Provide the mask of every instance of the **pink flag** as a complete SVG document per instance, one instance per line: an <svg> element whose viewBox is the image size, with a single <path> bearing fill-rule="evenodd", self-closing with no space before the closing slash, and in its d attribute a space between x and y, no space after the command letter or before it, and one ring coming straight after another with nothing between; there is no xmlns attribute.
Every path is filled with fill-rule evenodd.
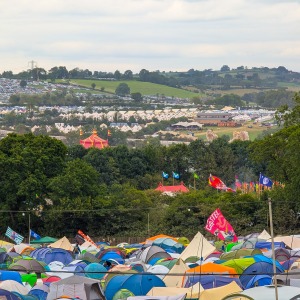
<svg viewBox="0 0 300 300"><path fill-rule="evenodd" d="M229 241L236 242L238 239L231 224L226 220L220 210L221 209L216 209L210 216L207 221L205 228L208 231L219 238L219 239Z"/></svg>

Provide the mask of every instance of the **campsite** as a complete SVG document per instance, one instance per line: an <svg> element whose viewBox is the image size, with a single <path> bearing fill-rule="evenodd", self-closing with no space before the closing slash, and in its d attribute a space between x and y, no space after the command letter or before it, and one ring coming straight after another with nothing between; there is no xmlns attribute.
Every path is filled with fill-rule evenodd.
<svg viewBox="0 0 300 300"><path fill-rule="evenodd" d="M129 244L125 242L117 245L110 245L105 241L95 242L86 234L79 230L76 236L76 243L71 243L65 236L59 239L51 237L42 237L33 231L31 244L18 242L18 233L14 232L7 236L14 242L0 241L1 250L0 299L38 299L42 300L63 299L77 299L88 300L105 299L109 300L126 299L132 300L147 299L183 299L220 300L247 299L298 299L300 295L300 238L296 236L279 236L273 239L274 253L272 250L272 237L265 229L260 233L252 233L243 237L238 237L234 243L229 239L207 239L198 231L190 241L185 237L175 237L162 234L149 237L141 243ZM79 250L78 255L73 251L76 246ZM207 222L208 227L215 213ZM219 226L217 221L212 226Z"/></svg>

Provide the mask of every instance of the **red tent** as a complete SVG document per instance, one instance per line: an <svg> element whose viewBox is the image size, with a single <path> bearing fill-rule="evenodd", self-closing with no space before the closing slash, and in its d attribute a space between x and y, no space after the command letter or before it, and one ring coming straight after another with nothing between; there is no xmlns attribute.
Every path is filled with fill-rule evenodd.
<svg viewBox="0 0 300 300"><path fill-rule="evenodd" d="M101 139L97 134L97 132L94 128L92 135L89 137L83 140L80 140L80 144L85 148L87 149L88 148L94 147L100 149L102 149L106 147L109 147L108 140Z"/></svg>
<svg viewBox="0 0 300 300"><path fill-rule="evenodd" d="M189 189L185 186L183 182L181 182L180 185L170 186L165 186L161 183L160 182L158 186L155 190L157 191L164 192L174 193L183 192L189 192Z"/></svg>

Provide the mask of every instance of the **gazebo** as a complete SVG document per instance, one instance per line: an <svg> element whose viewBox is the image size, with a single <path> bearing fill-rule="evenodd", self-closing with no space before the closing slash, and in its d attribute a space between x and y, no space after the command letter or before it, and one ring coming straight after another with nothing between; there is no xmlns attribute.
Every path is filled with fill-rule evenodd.
<svg viewBox="0 0 300 300"><path fill-rule="evenodd" d="M167 186L165 186L160 182L158 186L155 190L161 192L165 194L174 195L177 193L185 193L189 192L189 189L185 186L183 182L181 181L179 185Z"/></svg>
<svg viewBox="0 0 300 300"><path fill-rule="evenodd" d="M80 140L80 144L85 148L87 149L93 147L100 149L102 149L106 147L109 147L108 140L105 140L101 138L97 135L97 132L94 128L92 135L86 139Z"/></svg>

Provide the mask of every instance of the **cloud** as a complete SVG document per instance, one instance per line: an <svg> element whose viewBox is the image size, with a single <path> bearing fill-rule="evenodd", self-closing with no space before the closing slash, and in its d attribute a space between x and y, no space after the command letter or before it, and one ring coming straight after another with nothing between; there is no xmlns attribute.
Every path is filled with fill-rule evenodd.
<svg viewBox="0 0 300 300"><path fill-rule="evenodd" d="M300 29L298 25L300 12L300 1L258 0L251 1L239 0L115 0L106 1L92 0L87 1L71 0L58 1L32 0L29 8L27 0L2 0L2 6L6 8L0 11L0 27L5 29L1 31L0 52L3 62L0 71L10 69L20 71L27 68L27 62L33 59L46 68L64 64L70 69L78 67L94 70L112 71L123 68L138 71L143 68L164 70L196 68L220 68L223 64L256 66L265 64L277 66L286 64L289 69L300 71L299 46Z"/></svg>

